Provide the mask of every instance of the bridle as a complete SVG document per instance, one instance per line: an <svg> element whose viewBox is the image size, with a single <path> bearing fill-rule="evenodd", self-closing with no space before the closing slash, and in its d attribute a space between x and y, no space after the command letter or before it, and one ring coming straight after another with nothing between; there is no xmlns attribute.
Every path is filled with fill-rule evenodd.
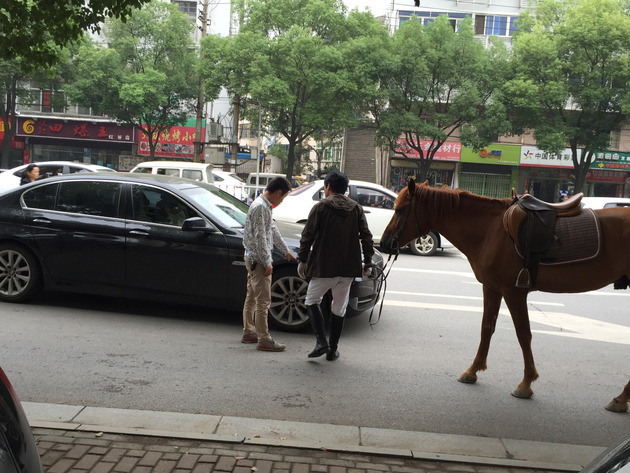
<svg viewBox="0 0 630 473"><path fill-rule="evenodd" d="M373 271L369 277L378 282L377 289L374 296L374 301L378 300L382 289L382 294L380 306L377 318L374 322L372 321L375 305L372 308L369 319L369 323L371 327L379 322L381 316L387 285L387 278L392 268L400 253L400 246L399 241L400 235L405 227L408 219L411 214L415 214L415 197L408 194L407 198L411 198L411 206L405 214L402 220L402 224L397 229L392 237L391 248L387 261L382 269L375 265L373 267ZM421 236L417 221L416 222L416 228L417 236Z"/></svg>

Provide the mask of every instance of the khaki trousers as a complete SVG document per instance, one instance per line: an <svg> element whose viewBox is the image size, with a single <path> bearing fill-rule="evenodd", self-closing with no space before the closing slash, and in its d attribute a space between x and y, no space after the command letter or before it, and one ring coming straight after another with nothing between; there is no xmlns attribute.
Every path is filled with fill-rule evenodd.
<svg viewBox="0 0 630 473"><path fill-rule="evenodd" d="M243 334L250 334L256 333L259 341L267 341L272 339L268 329L268 312L271 302L271 287L272 275L264 276L265 268L258 262L254 270L251 269L252 262L245 260L245 264L247 269L247 293L243 310Z"/></svg>

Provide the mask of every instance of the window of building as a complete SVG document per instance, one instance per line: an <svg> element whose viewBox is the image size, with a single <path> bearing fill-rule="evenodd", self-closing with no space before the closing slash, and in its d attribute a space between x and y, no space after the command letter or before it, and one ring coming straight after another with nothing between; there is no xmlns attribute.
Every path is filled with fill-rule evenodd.
<svg viewBox="0 0 630 473"><path fill-rule="evenodd" d="M196 14L197 6L197 2L195 1L179 1L178 4L178 10L183 13L188 14Z"/></svg>
<svg viewBox="0 0 630 473"><path fill-rule="evenodd" d="M517 29L515 23L518 17L498 16L476 15L475 18L475 35L482 35L509 36L513 36Z"/></svg>
<svg viewBox="0 0 630 473"><path fill-rule="evenodd" d="M399 25L404 21L409 20L413 14L419 19L423 25L427 25L433 22L438 17L441 15L447 15L452 26L455 31L460 31L462 23L464 19L471 16L470 14L460 13L437 12L407 11L399 11Z"/></svg>
<svg viewBox="0 0 630 473"><path fill-rule="evenodd" d="M620 140L621 132L617 130L618 131L613 131L610 133L609 148L609 149L614 150L618 150L620 145Z"/></svg>

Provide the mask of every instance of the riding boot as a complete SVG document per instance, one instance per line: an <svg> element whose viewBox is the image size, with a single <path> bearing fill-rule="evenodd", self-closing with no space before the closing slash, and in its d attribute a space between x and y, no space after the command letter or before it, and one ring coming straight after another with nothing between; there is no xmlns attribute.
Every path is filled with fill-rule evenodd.
<svg viewBox="0 0 630 473"><path fill-rule="evenodd" d="M330 361L337 359L339 357L339 353L337 350L338 344L343 327L345 318L338 316L334 314L331 314L331 320L330 337L329 341L330 347L326 359Z"/></svg>
<svg viewBox="0 0 630 473"><path fill-rule="evenodd" d="M328 353L329 349L329 345L325 335L324 322L324 318L320 306L317 304L307 306L307 310L312 328L316 336L317 341L314 350L307 356L310 358L318 357Z"/></svg>

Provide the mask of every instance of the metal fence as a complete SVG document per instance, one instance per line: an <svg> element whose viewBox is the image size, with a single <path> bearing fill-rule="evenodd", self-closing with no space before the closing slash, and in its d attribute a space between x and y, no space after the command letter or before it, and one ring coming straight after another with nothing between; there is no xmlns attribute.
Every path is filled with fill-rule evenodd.
<svg viewBox="0 0 630 473"><path fill-rule="evenodd" d="M507 174L466 173L462 173L459 177L459 188L476 194L494 198L505 198L510 197L512 185L511 182L511 176Z"/></svg>

